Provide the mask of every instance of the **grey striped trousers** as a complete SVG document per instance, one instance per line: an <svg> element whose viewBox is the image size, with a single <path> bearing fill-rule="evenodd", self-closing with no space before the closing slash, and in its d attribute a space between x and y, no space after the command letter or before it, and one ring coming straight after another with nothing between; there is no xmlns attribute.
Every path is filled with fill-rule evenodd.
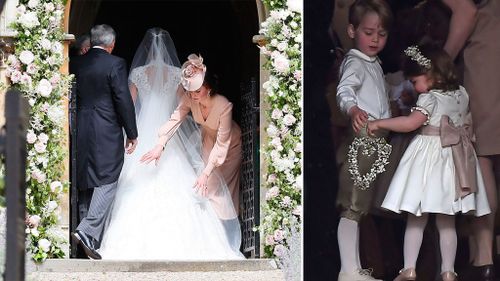
<svg viewBox="0 0 500 281"><path fill-rule="evenodd" d="M83 232L88 235L100 242L102 238L103 231L105 227L107 220L109 214L111 210L117 188L117 180L116 182L98 187L95 187L94 190L87 215L80 223L76 229Z"/></svg>

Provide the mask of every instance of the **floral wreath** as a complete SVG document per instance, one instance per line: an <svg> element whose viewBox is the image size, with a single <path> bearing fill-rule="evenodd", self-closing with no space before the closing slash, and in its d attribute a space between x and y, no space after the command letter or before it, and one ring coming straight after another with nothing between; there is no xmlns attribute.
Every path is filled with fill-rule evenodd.
<svg viewBox="0 0 500 281"><path fill-rule="evenodd" d="M422 54L416 45L415 45L407 47L404 51L405 55L409 57L414 61L415 61L421 66L427 69L431 69L431 60L427 58L423 55Z"/></svg>
<svg viewBox="0 0 500 281"><path fill-rule="evenodd" d="M362 190L367 190L370 188L370 184L376 179L377 175L385 171L385 166L389 163L388 159L392 150L392 146L386 142L384 138L373 138L364 136L366 137L355 137L349 148L348 155L348 170L350 173L355 186ZM368 173L361 175L359 171L358 158L358 154L361 147L361 155L370 156L376 151L378 156Z"/></svg>

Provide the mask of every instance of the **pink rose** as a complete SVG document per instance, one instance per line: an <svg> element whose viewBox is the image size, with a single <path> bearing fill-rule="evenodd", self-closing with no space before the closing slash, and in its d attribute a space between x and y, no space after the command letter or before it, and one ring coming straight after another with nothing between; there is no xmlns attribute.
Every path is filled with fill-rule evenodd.
<svg viewBox="0 0 500 281"><path fill-rule="evenodd" d="M35 143L37 139L37 137L35 133L31 132L30 131L27 135L27 142L31 144Z"/></svg>
<svg viewBox="0 0 500 281"><path fill-rule="evenodd" d="M41 217L37 215L32 215L34 216L30 216L28 220L28 226L31 228L37 228L41 220Z"/></svg>

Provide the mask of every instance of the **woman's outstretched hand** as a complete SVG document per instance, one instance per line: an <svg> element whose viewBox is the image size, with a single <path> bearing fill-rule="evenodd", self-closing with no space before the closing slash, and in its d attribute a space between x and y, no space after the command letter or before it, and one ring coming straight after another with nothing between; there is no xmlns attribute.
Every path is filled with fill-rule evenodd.
<svg viewBox="0 0 500 281"><path fill-rule="evenodd" d="M207 197L208 193L208 184L207 186L208 180L208 176L204 173L202 173L197 179L194 186L197 190L202 196Z"/></svg>
<svg viewBox="0 0 500 281"><path fill-rule="evenodd" d="M163 146L159 145L156 145L154 148L142 156L140 160L141 163L149 164L151 161L155 160L155 165L157 165L163 151Z"/></svg>
<svg viewBox="0 0 500 281"><path fill-rule="evenodd" d="M367 131L369 136L376 137L376 132L380 129L376 120L372 121L368 121L367 127Z"/></svg>

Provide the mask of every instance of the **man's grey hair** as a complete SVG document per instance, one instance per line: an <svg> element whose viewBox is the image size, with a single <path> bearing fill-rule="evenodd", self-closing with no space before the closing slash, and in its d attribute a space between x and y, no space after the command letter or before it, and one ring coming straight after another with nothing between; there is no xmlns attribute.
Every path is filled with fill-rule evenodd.
<svg viewBox="0 0 500 281"><path fill-rule="evenodd" d="M108 47L112 45L112 44L115 40L116 34L112 27L108 25L104 24L100 24L102 25L97 25L92 28L91 31L91 45L94 46Z"/></svg>

